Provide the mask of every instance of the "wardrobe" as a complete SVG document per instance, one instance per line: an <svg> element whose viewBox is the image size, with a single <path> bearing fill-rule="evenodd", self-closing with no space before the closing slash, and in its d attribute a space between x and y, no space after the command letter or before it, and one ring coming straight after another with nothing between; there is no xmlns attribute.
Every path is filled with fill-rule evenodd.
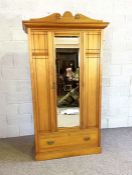
<svg viewBox="0 0 132 175"><path fill-rule="evenodd" d="M58 13L54 13L46 17L22 21L24 31L28 34L30 64L32 88L32 93L34 116L35 144L35 160L43 160L66 157L100 153L101 149L100 140L101 140L100 133L101 95L101 56L102 30L109 24L100 20L92 19L81 14L73 15L71 12L67 11L62 15Z"/></svg>

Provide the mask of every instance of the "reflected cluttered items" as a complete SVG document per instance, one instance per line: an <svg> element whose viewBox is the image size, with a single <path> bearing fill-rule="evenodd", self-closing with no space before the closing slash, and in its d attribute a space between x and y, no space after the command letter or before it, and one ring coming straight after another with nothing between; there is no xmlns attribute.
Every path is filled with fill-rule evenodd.
<svg viewBox="0 0 132 175"><path fill-rule="evenodd" d="M57 100L58 114L57 112L58 118L58 122L60 126L61 127L65 127L78 126L79 124L79 64L78 57L79 49L74 49L68 48L70 49L60 48L62 49L57 49L56 56L57 76Z"/></svg>
<svg viewBox="0 0 132 175"><path fill-rule="evenodd" d="M63 87L65 92L67 93L61 97L58 101L58 107L64 107L62 106L68 107L72 107L70 106L77 107L79 106L79 73L78 75L79 71L79 68L77 68L75 74L73 71L72 73L72 68L67 68L66 71L66 76L64 82L64 87Z"/></svg>

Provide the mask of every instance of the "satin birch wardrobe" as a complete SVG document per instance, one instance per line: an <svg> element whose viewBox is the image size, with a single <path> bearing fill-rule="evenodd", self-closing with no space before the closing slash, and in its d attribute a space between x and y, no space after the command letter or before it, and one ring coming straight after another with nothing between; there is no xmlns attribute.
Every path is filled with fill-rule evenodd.
<svg viewBox="0 0 132 175"><path fill-rule="evenodd" d="M31 74L33 106L34 114L35 142L35 160L42 160L73 156L89 154L101 153L100 138L100 120L101 98L101 54L102 30L109 24L100 20L92 19L81 14L72 15L72 13L67 11L62 15L55 13L43 18L33 19L23 21L23 29L28 35ZM65 116L65 120L63 122L63 110L66 110L70 108L68 107L63 108L64 102L68 100L68 105L72 102L67 99L71 98L74 102L78 102L78 106L74 105L79 113L75 115L74 114ZM65 70L72 72L72 76L66 77ZM76 101L75 100L74 90L78 88ZM61 103L62 107L58 105L58 98L62 98ZM77 70L79 71L78 78L75 77ZM73 125L76 118L77 118L78 124ZM61 110L61 114L58 114L58 110ZM74 96L70 97L71 93L72 92ZM65 77L68 78L65 82ZM70 109L72 112L72 107Z"/></svg>

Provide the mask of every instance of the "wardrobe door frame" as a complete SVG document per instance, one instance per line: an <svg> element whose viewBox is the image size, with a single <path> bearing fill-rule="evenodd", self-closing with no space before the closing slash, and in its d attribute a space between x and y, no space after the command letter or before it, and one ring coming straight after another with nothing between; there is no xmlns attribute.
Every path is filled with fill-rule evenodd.
<svg viewBox="0 0 132 175"><path fill-rule="evenodd" d="M73 36L80 37L80 45L79 49L80 63L80 80L79 84L80 94L79 93L80 101L80 124L77 128L84 129L91 127L95 127L100 128L100 116L101 98L101 66L100 62L101 44L101 30L97 30L95 29L93 30L85 30L79 31L75 30L71 31L65 30L65 32L60 30L61 31L56 31L52 33L54 33L54 37L58 36L65 36L63 37L69 36ZM97 84L98 88L96 88L96 90L95 95L97 96L96 103L97 103L96 107L96 111L95 124L90 126L88 117L87 115L89 114L85 113L84 114L84 109L83 105L86 99L85 100L85 96L84 85L85 87L84 76L85 72L84 71L84 65L85 57L88 57L85 59L88 59L93 58L95 61L96 57L98 59L97 72ZM90 38L93 40L90 46L90 43L89 41L89 46L90 49L85 50L84 46L85 34L88 34ZM100 49L95 49L97 44L99 48ZM94 49L92 49L90 47L92 44L94 48ZM93 38L90 37L90 36L95 37ZM55 59L55 58L56 57L52 58ZM95 40L97 41L94 41ZM92 70L91 71L92 73ZM56 75L56 72L55 73ZM57 82L56 83L57 85ZM92 99L92 96L91 97ZM90 119L90 116L89 117Z"/></svg>

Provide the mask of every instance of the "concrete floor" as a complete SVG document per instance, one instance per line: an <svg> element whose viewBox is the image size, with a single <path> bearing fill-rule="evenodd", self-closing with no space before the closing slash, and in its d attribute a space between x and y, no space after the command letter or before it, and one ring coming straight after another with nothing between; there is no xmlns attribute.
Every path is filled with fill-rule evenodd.
<svg viewBox="0 0 132 175"><path fill-rule="evenodd" d="M132 128L119 128L117 129L106 129L102 130L102 146L103 150L101 154L95 155L89 155L74 157L58 159L43 161L34 161L34 136L27 136L15 138L0 139L0 175L132 175Z"/></svg>

